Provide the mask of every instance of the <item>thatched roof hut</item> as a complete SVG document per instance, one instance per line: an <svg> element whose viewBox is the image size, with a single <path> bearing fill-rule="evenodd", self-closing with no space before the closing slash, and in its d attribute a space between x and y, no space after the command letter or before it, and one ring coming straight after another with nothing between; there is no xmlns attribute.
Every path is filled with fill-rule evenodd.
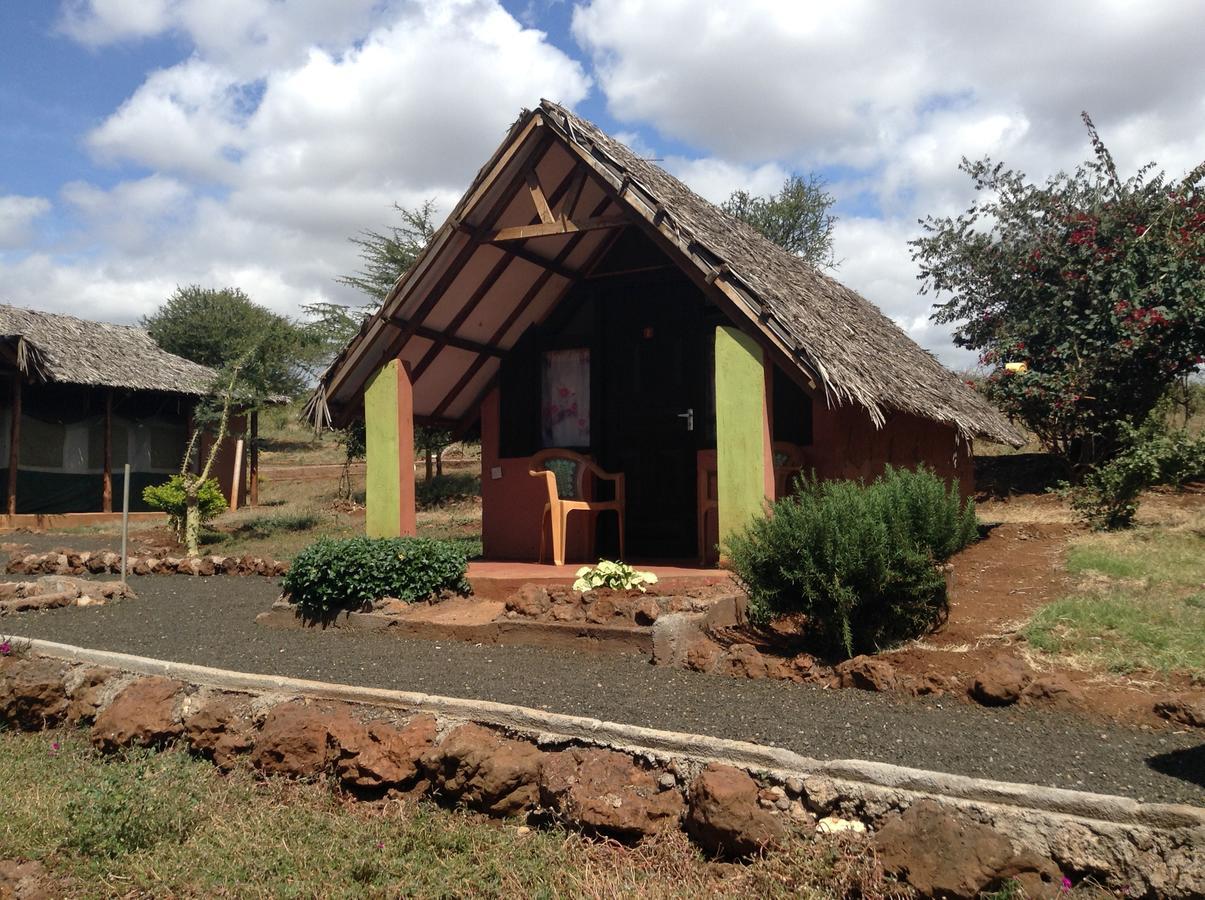
<svg viewBox="0 0 1205 900"><path fill-rule="evenodd" d="M1003 415L924 350L870 302L693 192L682 182L562 106L544 100L535 111L525 111L411 270L402 275L380 308L323 375L308 409L314 424L343 424L354 415L365 384L383 360L400 355L425 371L432 366L431 352L442 352L437 389L429 393L416 384L416 420L456 427L477 414L477 402L497 375L500 359L570 282L589 274L585 266L609 225L622 216L652 234L732 316L745 319L779 361L794 368L833 405L860 404L878 427L892 409L953 426L966 439L977 437L1018 445L1023 439ZM515 174L586 171L586 187L569 175L546 198L550 202L572 193L580 210L593 205L588 226L576 228L562 254L541 253L516 240L499 248L497 221L513 221ZM481 308L501 306L515 314L489 317L499 328L473 328ZM538 219L524 232L528 237L549 237L553 226ZM474 313L456 315L466 301Z"/></svg>
<svg viewBox="0 0 1205 900"><path fill-rule="evenodd" d="M110 513L114 507L114 480L120 484L122 466L130 464L131 509L140 512L148 510L141 493L146 486L163 482L180 468L194 425L194 411L199 399L211 393L217 374L214 370L162 350L143 329L0 305L0 370L9 384L0 394L0 481L5 487L7 525L39 525L45 515ZM233 499L242 490L242 476L235 474L236 442L228 439L220 449L218 477L225 494ZM205 432L200 443L206 448L214 438Z"/></svg>
<svg viewBox="0 0 1205 900"><path fill-rule="evenodd" d="M0 358L32 382L55 383L201 396L208 393L216 376L214 370L162 350L146 331L135 327L91 321L70 316L0 305Z"/></svg>

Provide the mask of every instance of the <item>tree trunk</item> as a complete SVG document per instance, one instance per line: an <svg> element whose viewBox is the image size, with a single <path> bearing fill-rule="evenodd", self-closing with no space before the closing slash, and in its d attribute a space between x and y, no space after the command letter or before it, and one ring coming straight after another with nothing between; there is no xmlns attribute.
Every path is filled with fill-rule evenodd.
<svg viewBox="0 0 1205 900"><path fill-rule="evenodd" d="M198 493L198 486L186 490L186 498L184 532L184 542L187 555L191 557L199 556L199 541L201 521Z"/></svg>
<svg viewBox="0 0 1205 900"><path fill-rule="evenodd" d="M436 476L442 477L443 473L442 466L442 457L443 453L446 448L442 447L435 452L435 456Z"/></svg>
<svg viewBox="0 0 1205 900"><path fill-rule="evenodd" d="M425 478L428 482L433 478L434 459L434 455L430 449L425 449Z"/></svg>

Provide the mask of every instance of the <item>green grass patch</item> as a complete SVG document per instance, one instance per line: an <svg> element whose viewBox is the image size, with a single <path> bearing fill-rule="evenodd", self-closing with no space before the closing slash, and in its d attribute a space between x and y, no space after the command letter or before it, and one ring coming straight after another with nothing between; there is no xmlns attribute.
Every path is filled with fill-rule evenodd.
<svg viewBox="0 0 1205 900"><path fill-rule="evenodd" d="M1082 578L1079 588L1070 595L1040 609L1024 630L1032 647L1047 653L1073 656L1086 663L1122 673L1145 671L1167 674L1178 672L1205 679L1205 530L1200 518L1179 527L1145 526L1124 532L1088 535L1075 540L1068 550L1067 571Z"/></svg>
<svg viewBox="0 0 1205 900"><path fill-rule="evenodd" d="M1152 670L1164 673L1185 672L1198 677L1205 677L1205 595L1197 594L1186 597L1176 597L1153 592L1115 590L1070 596L1043 607L1028 624L1025 634L1031 645L1043 652L1084 657L1117 672Z"/></svg>
<svg viewBox="0 0 1205 900"><path fill-rule="evenodd" d="M1205 582L1205 532L1195 529L1174 530L1158 527L1141 527L1125 533L1092 535L1079 539L1069 548L1067 570L1076 575L1097 575L1112 579L1140 580L1172 588L1196 588Z"/></svg>
<svg viewBox="0 0 1205 900"><path fill-rule="evenodd" d="M681 898L720 897L888 897L908 894L879 874L864 838L789 839L783 852L745 866L706 862L678 831L629 848L552 828L519 831L517 822L501 823L419 802L360 803L339 798L324 782L305 784L257 777L241 768L228 775L179 751L104 760L92 750L83 731L34 734L0 733L0 858L30 858L42 861L58 881L52 894L82 897L174 896L179 897L615 897Z"/></svg>

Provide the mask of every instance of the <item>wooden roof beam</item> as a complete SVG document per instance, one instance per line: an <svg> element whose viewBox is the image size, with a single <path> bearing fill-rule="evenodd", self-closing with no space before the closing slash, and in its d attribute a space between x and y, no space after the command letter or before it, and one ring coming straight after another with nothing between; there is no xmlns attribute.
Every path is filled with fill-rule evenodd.
<svg viewBox="0 0 1205 900"><path fill-rule="evenodd" d="M621 215L587 218L577 222L567 219L531 225L503 227L496 230L485 239L489 242L496 244L533 238L571 234L601 229L620 228L628 224L628 219Z"/></svg>

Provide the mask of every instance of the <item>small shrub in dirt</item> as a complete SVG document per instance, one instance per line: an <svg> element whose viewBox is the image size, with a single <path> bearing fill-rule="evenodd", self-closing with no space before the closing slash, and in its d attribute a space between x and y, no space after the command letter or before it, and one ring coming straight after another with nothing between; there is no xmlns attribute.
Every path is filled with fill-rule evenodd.
<svg viewBox="0 0 1205 900"><path fill-rule="evenodd" d="M294 513L274 513L261 515L245 520L232 529L232 533L241 537L249 537L259 539L268 538L281 533L293 533L311 530L317 527L322 520L315 511L303 511Z"/></svg>
<svg viewBox="0 0 1205 900"><path fill-rule="evenodd" d="M152 847L164 841L183 842L193 830L202 796L196 775L198 764L179 752L157 753L151 750L131 751L122 758L120 765L104 765L94 777L82 778L74 785L65 809L67 832L63 845L84 857L112 859Z"/></svg>
<svg viewBox="0 0 1205 900"><path fill-rule="evenodd" d="M972 541L977 533L973 503L959 499L956 487L948 487L927 469L909 471L890 468L872 484L849 481L804 482L799 493L776 502L766 517L756 519L727 543L734 572L749 592L751 618L761 622L783 615L804 614L807 633L820 651L842 657L872 652L925 633L941 621L947 609L945 578L936 566Z"/></svg>
<svg viewBox="0 0 1205 900"><path fill-rule="evenodd" d="M1089 469L1076 485L1063 484L1060 490L1075 511L1092 527L1099 530L1114 530L1128 527L1133 523L1141 493L1152 487L1165 484L1179 489L1188 481L1205 476L1205 435L1193 437L1185 429L1168 429L1166 425L1168 405L1161 404L1139 429L1122 425L1121 449L1113 458Z"/></svg>
<svg viewBox="0 0 1205 900"><path fill-rule="evenodd" d="M358 609L376 599L388 596L408 601L421 600L443 592L467 593L470 589L467 579L467 559L462 549L448 542L422 538L380 538L357 537L341 540L323 538L308 547L296 556L283 580L283 587L290 600L308 618L323 618L344 609Z"/></svg>
<svg viewBox="0 0 1205 900"><path fill-rule="evenodd" d="M143 491L143 500L150 507L167 513L170 526L176 534L178 539L182 539L186 507L186 501L183 475L173 475L169 480L161 484L147 486ZM226 510L227 502L219 484L215 479L209 479L201 484L198 495L200 518L202 524Z"/></svg>
<svg viewBox="0 0 1205 900"><path fill-rule="evenodd" d="M415 482L416 506L421 509L428 509L444 507L471 500L481 496L480 476L472 473L456 473L439 475L429 479Z"/></svg>

